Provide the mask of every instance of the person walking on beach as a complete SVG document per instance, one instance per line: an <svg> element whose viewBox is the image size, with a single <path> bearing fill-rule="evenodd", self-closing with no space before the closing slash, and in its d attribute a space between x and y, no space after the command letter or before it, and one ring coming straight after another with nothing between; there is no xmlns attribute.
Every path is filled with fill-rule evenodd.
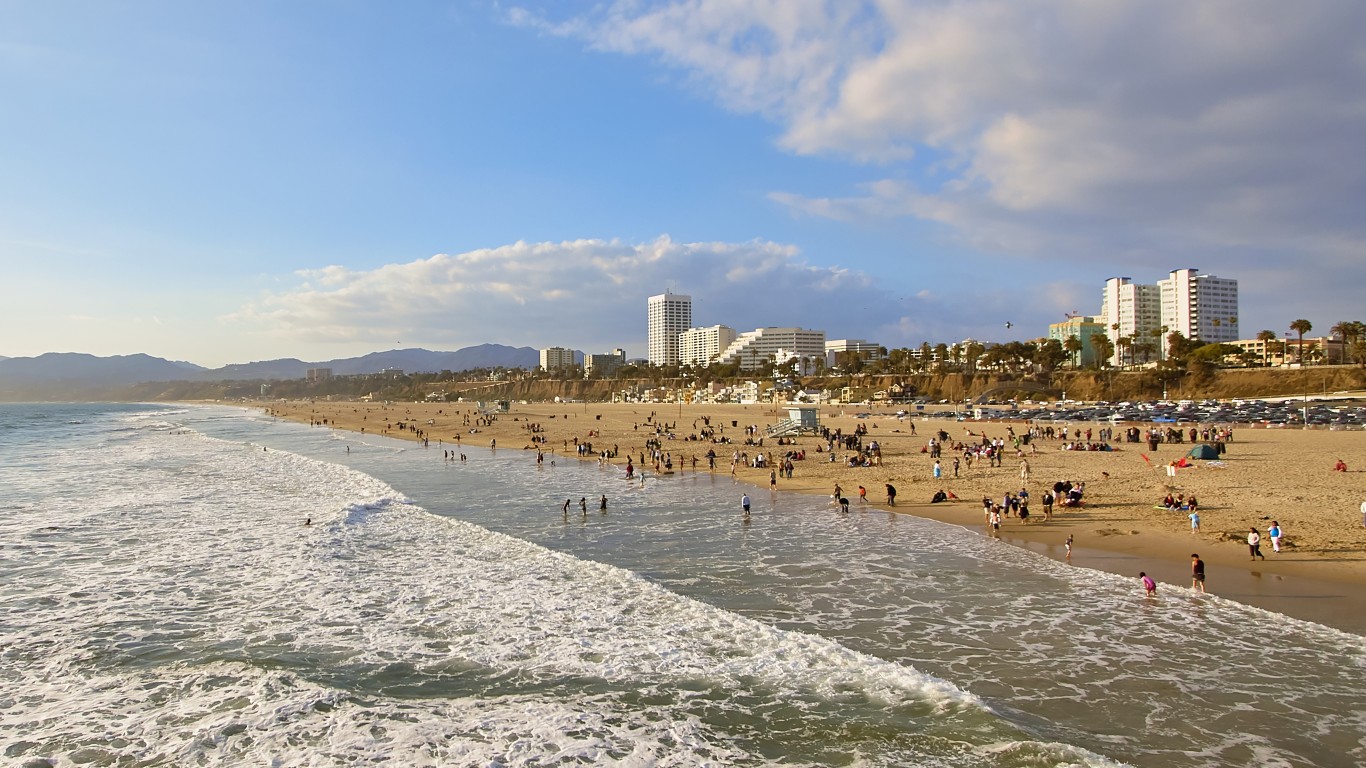
<svg viewBox="0 0 1366 768"><path fill-rule="evenodd" d="M1071 558L1074 538L1069 534L1065 543L1065 558L1069 563Z"/></svg>
<svg viewBox="0 0 1366 768"><path fill-rule="evenodd" d="M1363 501L1361 505L1360 510L1362 514L1362 523L1363 527L1366 527L1366 501Z"/></svg>
<svg viewBox="0 0 1366 768"><path fill-rule="evenodd" d="M776 490L777 486L777 477L776 470L771 470L770 475L770 490Z"/></svg>
<svg viewBox="0 0 1366 768"><path fill-rule="evenodd" d="M886 485L887 502L888 506L895 506L896 489L892 484L888 483Z"/></svg>
<svg viewBox="0 0 1366 768"><path fill-rule="evenodd" d="M1192 534L1198 534L1200 530L1200 517L1198 511L1192 510L1188 516L1191 522L1191 530Z"/></svg>
<svg viewBox="0 0 1366 768"><path fill-rule="evenodd" d="M1020 476L1023 481L1027 482L1030 478L1030 466L1027 459L1021 459L1020 468Z"/></svg>
<svg viewBox="0 0 1366 768"><path fill-rule="evenodd" d="M741 503L744 518L748 519L750 517L751 503L749 496L744 494L741 499Z"/></svg>
<svg viewBox="0 0 1366 768"><path fill-rule="evenodd" d="M860 485L858 489L860 500L863 503L867 504L867 490L864 486Z"/></svg>
<svg viewBox="0 0 1366 768"><path fill-rule="evenodd" d="M1268 530L1268 535L1272 544L1274 553L1280 553L1281 547L1282 530L1277 521L1273 520Z"/></svg>
<svg viewBox="0 0 1366 768"><path fill-rule="evenodd" d="M1192 589L1197 590L1202 593L1206 593L1205 584L1205 565L1196 552L1191 555L1192 561Z"/></svg>
<svg viewBox="0 0 1366 768"><path fill-rule="evenodd" d="M1154 580L1144 572L1140 572L1139 575L1144 588L1146 597L1156 597L1157 586Z"/></svg>
<svg viewBox="0 0 1366 768"><path fill-rule="evenodd" d="M1250 559L1254 561L1259 557L1263 560L1266 560L1260 549L1260 535L1255 527L1249 529L1249 534L1247 538L1247 542L1249 547Z"/></svg>

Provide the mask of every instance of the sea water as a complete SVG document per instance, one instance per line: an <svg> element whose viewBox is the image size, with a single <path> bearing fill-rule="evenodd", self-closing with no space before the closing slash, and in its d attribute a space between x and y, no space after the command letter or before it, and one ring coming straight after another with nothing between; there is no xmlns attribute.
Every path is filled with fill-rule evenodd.
<svg viewBox="0 0 1366 768"><path fill-rule="evenodd" d="M703 472L626 481L621 469L558 456L538 465L530 451L460 446L468 461L446 461L453 435L431 446L286 422L238 408L140 405L0 405L0 747L8 764L50 765L847 766L1346 766L1366 763L1366 639L1166 584L1151 601L1128 579L1066 565L959 528L882 511L837 512L822 498L760 491ZM756 502L748 524L738 513L746 489Z"/></svg>

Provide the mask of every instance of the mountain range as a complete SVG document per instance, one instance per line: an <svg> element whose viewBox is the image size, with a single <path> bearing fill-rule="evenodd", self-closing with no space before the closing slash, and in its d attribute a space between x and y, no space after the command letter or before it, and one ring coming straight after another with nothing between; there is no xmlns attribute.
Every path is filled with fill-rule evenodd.
<svg viewBox="0 0 1366 768"><path fill-rule="evenodd" d="M293 358L227 365L213 370L187 362L167 360L143 354L103 357L79 353L48 353L34 357L0 357L0 397L30 396L49 387L65 390L87 387L117 387L147 382L176 381L233 381L302 379L310 368L330 368L334 376L377 373L384 369L400 369L407 373L454 372L482 368L533 368L539 364L539 351L533 348L483 344L448 353L416 348L373 353L358 357L308 363Z"/></svg>

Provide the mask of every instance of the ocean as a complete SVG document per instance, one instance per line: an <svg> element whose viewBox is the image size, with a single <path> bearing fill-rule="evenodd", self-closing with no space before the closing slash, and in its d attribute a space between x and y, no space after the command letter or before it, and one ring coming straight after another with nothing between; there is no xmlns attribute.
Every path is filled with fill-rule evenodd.
<svg viewBox="0 0 1366 768"><path fill-rule="evenodd" d="M1149 600L1134 579L1073 567L951 525L878 511L837 512L822 498L748 488L756 509L747 525L738 511L743 487L726 475L684 474L627 482L621 469L561 457L538 467L531 452L465 446L466 462L444 460L449 444L431 446L292 423L229 406L0 404L0 746L7 764L68 766L367 765L440 766L1354 766L1366 763L1366 638L1166 584Z"/></svg>

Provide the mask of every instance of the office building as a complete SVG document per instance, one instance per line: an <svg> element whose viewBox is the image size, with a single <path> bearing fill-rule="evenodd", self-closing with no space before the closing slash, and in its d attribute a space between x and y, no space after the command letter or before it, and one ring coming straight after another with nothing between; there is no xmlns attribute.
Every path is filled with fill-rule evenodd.
<svg viewBox="0 0 1366 768"><path fill-rule="evenodd" d="M604 354L585 354L583 366L585 378L592 376L603 378L612 376L626 364L626 356L623 349L617 348L612 353Z"/></svg>

